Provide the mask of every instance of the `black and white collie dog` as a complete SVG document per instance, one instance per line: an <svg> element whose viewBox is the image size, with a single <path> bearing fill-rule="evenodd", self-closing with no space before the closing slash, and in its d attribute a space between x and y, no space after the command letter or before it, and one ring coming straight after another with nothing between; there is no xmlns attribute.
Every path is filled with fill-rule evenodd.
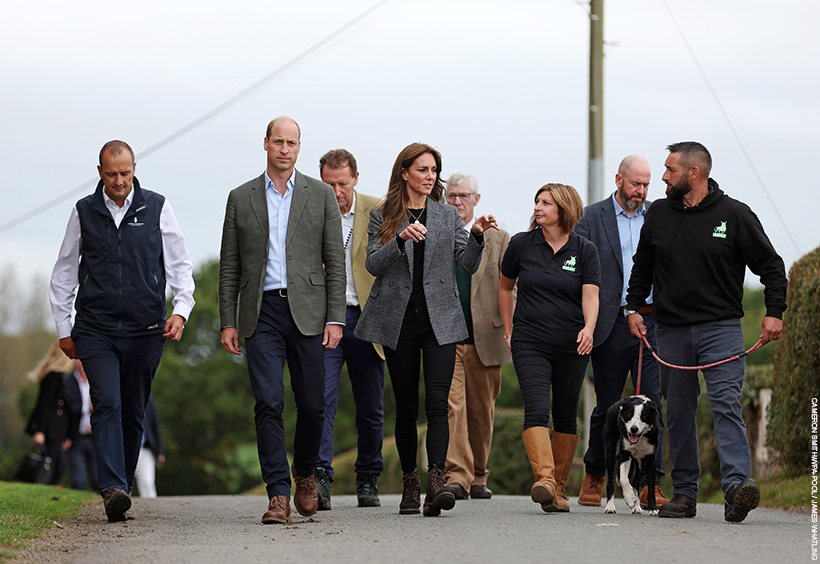
<svg viewBox="0 0 820 564"><path fill-rule="evenodd" d="M658 408L653 401L642 395L626 397L613 405L607 412L603 433L607 470L607 501L604 513L611 514L616 513L614 495L616 460L618 465L618 480L621 486L624 500L631 509L633 514L643 514L639 501L640 479L646 472L648 491L648 511L650 515L658 515L655 497L656 471L656 455L659 437L660 421Z"/></svg>

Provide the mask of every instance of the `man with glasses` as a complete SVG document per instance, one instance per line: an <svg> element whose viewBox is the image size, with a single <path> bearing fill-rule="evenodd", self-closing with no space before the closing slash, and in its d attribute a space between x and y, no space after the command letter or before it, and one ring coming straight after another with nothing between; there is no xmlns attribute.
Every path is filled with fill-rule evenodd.
<svg viewBox="0 0 820 564"><path fill-rule="evenodd" d="M487 466L492 439L495 402L501 387L501 364L512 362L510 352L504 341L504 333L498 303L498 292L501 260L511 237L505 230L485 230L485 248L478 271L472 276L456 268L456 279L469 334L469 338L457 345L456 363L449 396L449 444L446 462L446 489L454 494L457 499L489 499L493 494L486 484L489 473ZM456 173L447 180L447 203L457 208L465 230L470 231L474 220L474 208L480 200L477 181L472 175Z"/></svg>

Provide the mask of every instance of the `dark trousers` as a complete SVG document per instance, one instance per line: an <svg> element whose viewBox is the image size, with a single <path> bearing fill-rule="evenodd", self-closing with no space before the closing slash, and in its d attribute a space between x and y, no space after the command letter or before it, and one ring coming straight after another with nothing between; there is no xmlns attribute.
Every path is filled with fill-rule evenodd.
<svg viewBox="0 0 820 564"><path fill-rule="evenodd" d="M577 409L588 356L571 353L554 353L545 351L544 347L513 340L511 348L513 362L524 402L524 429L535 427L547 427L550 419L550 392L552 388L552 410L554 430L566 434L577 434Z"/></svg>
<svg viewBox="0 0 820 564"><path fill-rule="evenodd" d="M165 339L159 334L137 337L113 337L75 329L73 337L78 358L82 361L90 386L91 401L94 408L91 419L97 462L98 485L101 491L112 487L131 492L144 429L143 425L145 410L150 393L151 384L162 355Z"/></svg>
<svg viewBox="0 0 820 564"><path fill-rule="evenodd" d="M343 336L336 349L324 349L325 380L325 409L324 427L317 465L327 470L329 477L333 481L334 426L338 403L341 368L346 363L356 406L357 454L355 470L358 475L380 475L383 470L382 446L383 442L383 410L384 362L379 356L371 343L358 339L353 334L361 313L360 306L348 306Z"/></svg>
<svg viewBox="0 0 820 564"><path fill-rule="evenodd" d="M610 334L604 342L594 347L591 355L597 404L591 416L590 425L589 446L584 457L586 472L605 476L606 466L602 433L607 411L612 405L621 399L628 372L632 375L632 383L637 389L637 382L640 342L631 334L627 320L619 315ZM642 366L640 393L655 402L661 415L659 441L656 457L657 476L665 475L662 469L664 430L661 397L660 375L657 363L648 348L644 345ZM644 323L647 329L647 338L653 348L657 350L655 338L655 323L650 313L644 316Z"/></svg>
<svg viewBox="0 0 820 564"><path fill-rule="evenodd" d="M290 470L288 465L283 417L284 399L284 365L287 360L297 411L293 463L297 475L306 477L314 475L324 423L324 358L321 335L307 336L300 332L291 315L287 298L279 296L277 291L264 292L259 318L254 334L245 340L250 381L256 401L254 410L258 450L262 475L269 496L290 496L291 488Z"/></svg>
<svg viewBox="0 0 820 564"><path fill-rule="evenodd" d="M419 409L419 383L421 363L423 357L425 395L425 408L427 419L426 447L429 467L436 466L444 470L449 438L448 409L448 398L455 364L456 344L439 345L434 334L426 309L407 308L396 349L384 348L396 404L395 438L403 473L411 472L416 469L417 447L418 443L417 424Z"/></svg>
<svg viewBox="0 0 820 564"><path fill-rule="evenodd" d="M79 490L85 490L87 484L91 490L98 490L98 485L95 453L93 439L91 435L78 435L72 439L72 444L67 453L67 457L69 473L69 484L71 488Z"/></svg>

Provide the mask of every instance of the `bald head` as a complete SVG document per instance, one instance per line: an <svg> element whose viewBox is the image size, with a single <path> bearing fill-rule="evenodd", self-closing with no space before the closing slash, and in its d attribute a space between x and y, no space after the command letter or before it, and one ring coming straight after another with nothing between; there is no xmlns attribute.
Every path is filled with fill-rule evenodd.
<svg viewBox="0 0 820 564"><path fill-rule="evenodd" d="M650 166L647 160L639 155L629 155L621 161L616 178L616 184L617 188L616 199L621 206L629 216L634 215L645 202L649 186L651 173Z"/></svg>
<svg viewBox="0 0 820 564"><path fill-rule="evenodd" d="M271 132L275 125L280 124L291 124L295 126L297 130L300 141L301 134L301 130L297 122L293 119L287 116L279 116L270 121L267 127L266 134L266 138L270 138Z"/></svg>

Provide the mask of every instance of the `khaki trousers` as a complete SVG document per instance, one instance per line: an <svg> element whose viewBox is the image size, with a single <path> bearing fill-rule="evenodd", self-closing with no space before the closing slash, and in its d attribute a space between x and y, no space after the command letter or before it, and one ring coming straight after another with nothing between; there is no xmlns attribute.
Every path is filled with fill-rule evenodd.
<svg viewBox="0 0 820 564"><path fill-rule="evenodd" d="M501 365L485 367L480 360L474 345L457 345L455 369L449 395L449 443L445 467L447 483L459 483L467 492L474 485L486 485L489 473L487 466L492 440L495 403L501 388Z"/></svg>

